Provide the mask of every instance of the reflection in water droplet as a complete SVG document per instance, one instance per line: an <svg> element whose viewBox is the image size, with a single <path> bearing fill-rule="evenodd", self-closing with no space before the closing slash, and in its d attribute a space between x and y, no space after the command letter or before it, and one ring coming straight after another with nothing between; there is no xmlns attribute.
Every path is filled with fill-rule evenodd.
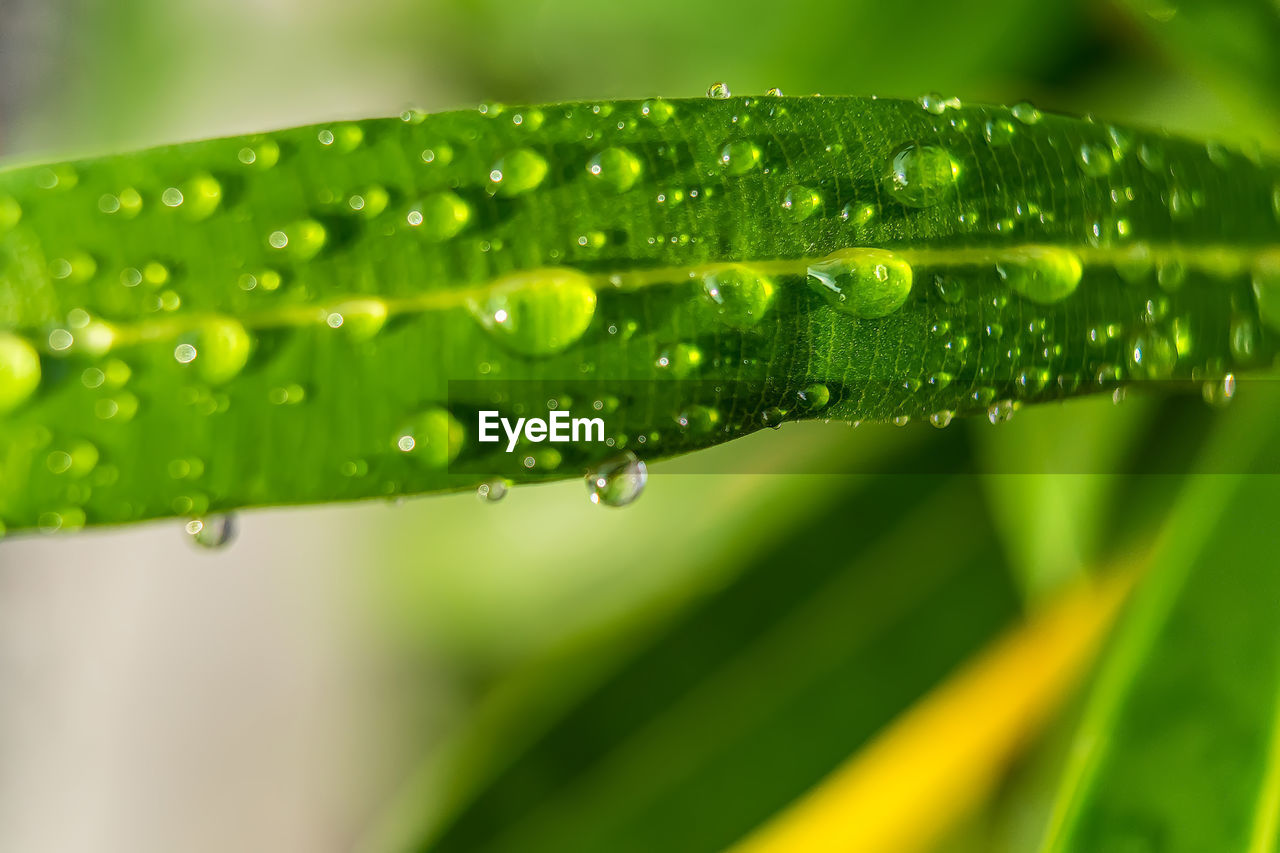
<svg viewBox="0 0 1280 853"><path fill-rule="evenodd" d="M905 260L892 252L880 249L844 249L833 253L809 266L808 273L810 283L834 308L861 318L878 318L893 313L906 301L912 287L912 268Z"/></svg>
<svg viewBox="0 0 1280 853"><path fill-rule="evenodd" d="M770 306L775 290L772 278L745 265L732 265L713 269L702 277L702 295L704 303L710 306L717 318L726 325L736 328L749 328L759 323Z"/></svg>
<svg viewBox="0 0 1280 853"><path fill-rule="evenodd" d="M935 205L949 196L954 192L960 173L960 167L948 151L938 146L907 143L896 150L891 157L888 172L883 182L886 190L891 197L905 206L922 208Z"/></svg>
<svg viewBox="0 0 1280 853"><path fill-rule="evenodd" d="M545 268L513 273L492 284L483 297L470 299L468 307L484 328L510 348L525 355L542 356L562 352L580 339L593 320L597 297L588 277L572 268Z"/></svg>
<svg viewBox="0 0 1280 853"><path fill-rule="evenodd" d="M1003 252L996 266L999 276L1014 291L1028 300L1041 304L1052 304L1060 301L1075 291L1081 279L1083 268L1080 258L1072 250L1051 246L1028 246Z"/></svg>
<svg viewBox="0 0 1280 853"><path fill-rule="evenodd" d="M586 482L590 501L595 504L616 507L627 505L637 499L642 492L647 481L647 465L629 451L598 466L587 478Z"/></svg>

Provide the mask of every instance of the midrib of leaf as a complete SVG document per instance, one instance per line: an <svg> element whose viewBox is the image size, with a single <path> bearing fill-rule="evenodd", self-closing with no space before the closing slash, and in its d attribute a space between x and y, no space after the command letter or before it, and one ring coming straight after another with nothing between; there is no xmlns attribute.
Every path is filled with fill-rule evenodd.
<svg viewBox="0 0 1280 853"><path fill-rule="evenodd" d="M1069 249L1085 267L1111 268L1137 257L1132 248L1077 247L1064 244L1038 243L1034 244L940 249L916 248L894 248L892 253L922 272L989 267L1023 258L1027 253L1048 248ZM793 259L745 258L738 262L700 264L683 267L625 268L587 274L585 278L596 292L638 293L646 289L701 278L745 264L760 272L781 277L805 278L810 268L824 259L818 256ZM1188 270L1219 275L1237 275L1249 272L1261 264L1280 264L1280 244L1240 246L1143 245L1142 259L1155 265L1181 262ZM493 296L501 286L509 284L513 276L405 297L380 300L389 318L462 309ZM237 315L236 320L249 330L274 330L313 327L347 303L367 296L354 292L321 303L295 304L281 310L253 312ZM186 314L179 318L112 325L113 349L172 339L194 330L220 314ZM514 278L533 277L556 268L515 273ZM835 251L859 249L853 245Z"/></svg>

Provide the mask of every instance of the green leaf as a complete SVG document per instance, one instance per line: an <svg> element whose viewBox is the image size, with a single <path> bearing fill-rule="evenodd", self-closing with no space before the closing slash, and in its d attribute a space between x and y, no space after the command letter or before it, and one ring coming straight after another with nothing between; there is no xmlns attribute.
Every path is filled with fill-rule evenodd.
<svg viewBox="0 0 1280 853"><path fill-rule="evenodd" d="M1265 554L1270 554L1274 491L1270 477L1222 474L1191 477L1168 518L1156 560L1097 675L1073 734L1039 848L1044 853L1146 849L1176 851L1270 851L1276 848L1276 819L1280 811L1280 652L1275 633L1275 602L1280 599L1280 581ZM1250 416L1225 423L1204 459L1212 464L1248 462L1268 439L1280 402L1273 393ZM1253 463L1273 471L1273 450Z"/></svg>
<svg viewBox="0 0 1280 853"><path fill-rule="evenodd" d="M548 697L600 654L594 641L554 669L525 680L530 689L498 715L484 714L442 774L436 797L412 791L372 848L444 851L698 851L724 849L805 792L1010 622L1020 610L1019 594L1007 566L998 557L976 479L969 477L904 477L889 475L831 480L830 501L778 541L763 548L732 582L651 631L642 646L549 723L540 719ZM946 537L919 535L929 529L946 530Z"/></svg>
<svg viewBox="0 0 1280 853"><path fill-rule="evenodd" d="M1280 168L1224 148L1017 109L957 106L954 101L764 98L553 105L342 123L0 173L0 374L6 377L0 433L0 519L11 528L60 528L171 515L192 516L254 505L327 501L463 488L497 476L523 482L577 476L624 449L652 458L688 452L792 418L887 419L986 413L999 420L1015 405L1146 380L1212 380L1270 359L1277 317ZM545 413L550 398L579 416L600 412L612 443L526 444L514 451L477 441L479 409Z"/></svg>

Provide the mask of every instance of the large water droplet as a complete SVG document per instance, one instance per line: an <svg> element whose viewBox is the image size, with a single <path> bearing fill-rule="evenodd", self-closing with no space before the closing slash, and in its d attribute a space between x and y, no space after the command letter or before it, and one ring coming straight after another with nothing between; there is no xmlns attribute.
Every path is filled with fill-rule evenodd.
<svg viewBox="0 0 1280 853"><path fill-rule="evenodd" d="M771 304L775 290L772 278L744 265L732 265L713 269L702 277L702 296L720 321L729 326L742 329L751 327L759 323Z"/></svg>
<svg viewBox="0 0 1280 853"><path fill-rule="evenodd" d="M14 410L31 396L40 384L41 376L41 367L38 353L32 345L24 339L7 332L0 332L0 413Z"/></svg>
<svg viewBox="0 0 1280 853"><path fill-rule="evenodd" d="M1029 246L1003 252L997 264L997 273L1019 295L1033 302L1041 304L1051 304L1062 300L1074 292L1080 281L1083 270L1080 258L1072 250L1051 246Z"/></svg>
<svg viewBox="0 0 1280 853"><path fill-rule="evenodd" d="M725 172L732 176L742 176L758 168L761 164L763 155L759 146L750 140L736 140L723 146L720 155L719 160Z"/></svg>
<svg viewBox="0 0 1280 853"><path fill-rule="evenodd" d="M566 268L546 268L513 273L493 283L484 297L471 299L467 305L483 326L512 350L528 355L550 355L563 351L580 339L592 321L598 299L589 278L577 270Z"/></svg>
<svg viewBox="0 0 1280 853"><path fill-rule="evenodd" d="M731 92L727 83L718 81L712 84L708 89L706 94L708 98L715 99L727 99L731 97Z"/></svg>
<svg viewBox="0 0 1280 853"><path fill-rule="evenodd" d="M546 159L538 153L526 148L522 148L511 152L497 161L489 173L490 189L492 193L501 197L512 197L531 191L540 185L546 177L549 168Z"/></svg>
<svg viewBox="0 0 1280 853"><path fill-rule="evenodd" d="M960 173L959 165L947 150L937 146L908 143L895 151L891 158L888 173L884 180L885 189L898 203L912 207L927 207L942 201L954 192Z"/></svg>
<svg viewBox="0 0 1280 853"><path fill-rule="evenodd" d="M587 172L600 184L620 193L627 191L636 183L643 173L643 165L637 156L627 148L619 147L610 147L594 155L587 165Z"/></svg>
<svg viewBox="0 0 1280 853"><path fill-rule="evenodd" d="M626 505L637 499L642 492L647 481L647 465L629 451L600 465L587 477L586 482L589 498L593 504L617 507Z"/></svg>
<svg viewBox="0 0 1280 853"><path fill-rule="evenodd" d="M911 266L902 258L890 251L879 249L844 249L833 253L809 266L808 273L811 285L839 310L861 318L878 318L892 313L902 306L911 291L913 274Z"/></svg>

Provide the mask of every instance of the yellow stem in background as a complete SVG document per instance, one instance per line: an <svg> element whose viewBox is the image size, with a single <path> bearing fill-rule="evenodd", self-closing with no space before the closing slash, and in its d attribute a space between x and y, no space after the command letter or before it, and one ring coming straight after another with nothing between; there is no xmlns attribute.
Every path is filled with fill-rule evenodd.
<svg viewBox="0 0 1280 853"><path fill-rule="evenodd" d="M981 804L1020 749L1049 719L1088 665L1133 583L1135 573L1127 570L1075 587L1024 624L1010 631L897 719L886 730L803 797L732 848L729 853L913 853L928 850L950 827Z"/></svg>

